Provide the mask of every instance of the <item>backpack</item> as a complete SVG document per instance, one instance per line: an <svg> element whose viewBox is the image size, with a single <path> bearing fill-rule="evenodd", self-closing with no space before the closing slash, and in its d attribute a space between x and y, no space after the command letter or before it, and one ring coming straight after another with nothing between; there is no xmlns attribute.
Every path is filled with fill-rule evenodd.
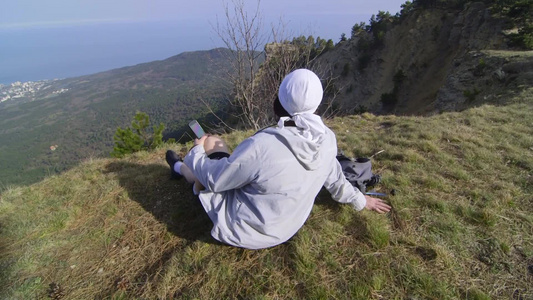
<svg viewBox="0 0 533 300"><path fill-rule="evenodd" d="M373 174L371 169L372 167L371 160L368 158L358 158L354 160L348 157L343 154L341 154L336 157L340 164L344 175L348 181L362 193L365 194L367 188L375 185L380 182L381 176L379 175Z"/></svg>

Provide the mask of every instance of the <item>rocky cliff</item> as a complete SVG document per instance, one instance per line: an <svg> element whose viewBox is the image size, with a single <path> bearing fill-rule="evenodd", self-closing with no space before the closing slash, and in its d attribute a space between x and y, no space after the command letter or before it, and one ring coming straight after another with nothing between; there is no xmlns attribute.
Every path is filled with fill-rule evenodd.
<svg viewBox="0 0 533 300"><path fill-rule="evenodd" d="M345 42L339 42L335 49L324 54L319 58L322 65L331 65L331 71L336 78L336 87L340 92L335 100L342 109L350 113L366 109L376 113L425 114L443 111L460 110L485 102L504 103L509 91L515 92L533 82L533 51L514 51L508 48L504 30L508 25L508 19L494 15L484 3L469 3L461 10L439 8L423 9L415 9L394 25L390 25L380 45L372 47L371 52L362 42L369 39L370 33L363 31Z"/></svg>

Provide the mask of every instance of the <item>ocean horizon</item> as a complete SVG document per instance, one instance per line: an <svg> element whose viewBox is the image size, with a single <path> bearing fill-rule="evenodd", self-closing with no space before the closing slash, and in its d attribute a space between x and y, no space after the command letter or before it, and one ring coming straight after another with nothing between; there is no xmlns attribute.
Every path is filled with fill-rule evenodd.
<svg viewBox="0 0 533 300"><path fill-rule="evenodd" d="M2 43L0 50L0 84L10 84L17 81L24 82L68 78L92 74L122 67L164 59L189 51L207 50L217 47L216 42L212 40L213 33L206 29L204 24L187 21L175 22L151 22L100 24L66 27L60 27L0 29L0 39Z"/></svg>

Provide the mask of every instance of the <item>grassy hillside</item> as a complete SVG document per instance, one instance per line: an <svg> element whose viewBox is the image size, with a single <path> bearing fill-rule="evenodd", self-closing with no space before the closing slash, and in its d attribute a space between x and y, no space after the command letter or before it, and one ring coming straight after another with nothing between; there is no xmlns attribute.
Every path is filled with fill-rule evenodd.
<svg viewBox="0 0 533 300"><path fill-rule="evenodd" d="M229 62L224 49L183 53L167 59L80 77L56 81L52 82L48 88L38 93L34 101L24 100L12 100L0 103L0 191L9 185L33 183L49 175L64 171L85 158L99 156L108 156L113 147L113 136L118 126L128 126L137 110L148 113L153 124L165 123L166 129L164 135L178 139L190 119L206 117L207 109L201 99L209 103L216 109L218 104L224 103L231 87L222 80L229 68ZM50 92L62 89L69 90L61 94L50 96ZM57 144L57 150L51 151L49 147Z"/></svg>
<svg viewBox="0 0 533 300"><path fill-rule="evenodd" d="M396 190L396 195L387 198L394 208L389 214L381 215L366 211L356 213L348 206L335 203L326 192L319 195L310 217L302 229L285 244L269 249L253 251L234 248L216 243L209 235L210 222L186 183L169 180L169 171L163 157L166 147L183 152L191 145L168 145L154 152L142 152L122 160L92 159L59 176L52 176L32 186L5 190L0 197L0 299L22 299L54 297L68 299L152 299L187 298L274 299L529 299L533 297L533 90L529 88L505 106L482 106L461 112L424 117L377 116L366 114L330 120L329 125L337 134L339 146L350 156L369 156L380 150L386 151L374 157L374 170L384 176L378 191ZM233 146L252 132L238 132L225 137Z"/></svg>

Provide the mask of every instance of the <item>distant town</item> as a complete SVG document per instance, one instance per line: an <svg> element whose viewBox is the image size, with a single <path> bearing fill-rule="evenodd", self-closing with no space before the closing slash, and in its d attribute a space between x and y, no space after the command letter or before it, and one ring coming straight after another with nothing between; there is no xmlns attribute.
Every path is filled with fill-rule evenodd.
<svg viewBox="0 0 533 300"><path fill-rule="evenodd" d="M46 90L51 88L51 84L60 79L55 79L51 80L47 80L22 82L18 81L7 85L0 84L0 102L17 99L26 99L33 100L38 92L46 92ZM49 95L60 94L68 91L68 89L63 88L56 90L50 90Z"/></svg>

